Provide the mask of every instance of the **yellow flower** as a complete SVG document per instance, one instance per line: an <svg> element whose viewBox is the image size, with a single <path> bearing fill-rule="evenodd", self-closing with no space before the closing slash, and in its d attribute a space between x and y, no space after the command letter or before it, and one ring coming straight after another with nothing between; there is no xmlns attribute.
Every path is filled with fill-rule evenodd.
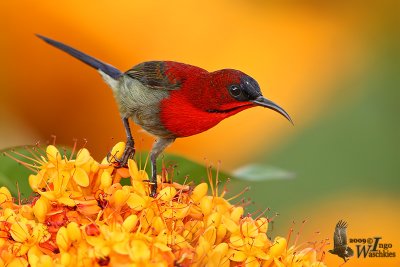
<svg viewBox="0 0 400 267"><path fill-rule="evenodd" d="M19 214L9 212L10 216L5 219L8 223L9 236L14 242L10 243L9 249L14 254L18 256L22 256L26 254L31 248L39 245L49 240L51 236L48 231L46 226L40 223L36 223L27 219Z"/></svg>
<svg viewBox="0 0 400 267"><path fill-rule="evenodd" d="M5 187L0 187L0 205L1 207L6 208L8 203L12 202L12 197L10 191Z"/></svg>
<svg viewBox="0 0 400 267"><path fill-rule="evenodd" d="M277 236L272 242L267 236L269 220L264 217L254 219L248 216L244 217L244 207L232 205L225 197L225 191L219 192L218 181L213 181L210 173L209 184L201 183L193 188L174 182L168 181L167 175L159 176L159 192L156 198L149 197L150 189L147 173L139 168L134 160L128 160L128 168L121 168L115 160L121 156L126 146L121 141L112 148L111 156L98 163L91 156L88 150L84 148L78 151L75 158L62 155L56 147L51 145L46 148L46 156L36 156L30 166L37 169L37 173L28 176L29 184L36 195L31 202L23 205L15 204L9 190L4 187L0 188L0 257L0 266L86 266L224 266L324 266L318 259L322 253L322 249L306 248L299 250L294 246L288 247L286 239ZM128 177L132 184L123 186L119 181Z"/></svg>

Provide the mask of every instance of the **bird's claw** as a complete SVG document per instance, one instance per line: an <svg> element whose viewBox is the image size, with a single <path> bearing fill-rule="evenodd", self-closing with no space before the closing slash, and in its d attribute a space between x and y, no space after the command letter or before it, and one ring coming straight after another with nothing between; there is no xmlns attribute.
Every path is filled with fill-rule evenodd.
<svg viewBox="0 0 400 267"><path fill-rule="evenodd" d="M121 168L126 167L128 163L128 160L133 158L135 154L135 148L132 146L127 145L121 158L117 158L109 152L107 155L107 161L115 164L116 166L114 167Z"/></svg>
<svg viewBox="0 0 400 267"><path fill-rule="evenodd" d="M149 183L150 187L150 192L149 196L153 198L155 198L157 194L157 184L153 182L151 181L153 180L142 180L142 182L144 182Z"/></svg>
<svg viewBox="0 0 400 267"><path fill-rule="evenodd" d="M157 194L157 185L155 184L151 184L151 188L150 197L155 198Z"/></svg>

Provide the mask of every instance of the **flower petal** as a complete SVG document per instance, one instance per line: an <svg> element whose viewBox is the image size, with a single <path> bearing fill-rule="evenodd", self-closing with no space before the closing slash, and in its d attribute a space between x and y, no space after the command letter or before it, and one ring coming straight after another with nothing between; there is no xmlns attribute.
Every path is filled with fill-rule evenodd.
<svg viewBox="0 0 400 267"><path fill-rule="evenodd" d="M74 171L73 174L73 178L74 180L79 186L86 187L89 185L89 177L85 170L84 170L81 168L77 167Z"/></svg>
<svg viewBox="0 0 400 267"><path fill-rule="evenodd" d="M198 185L194 188L194 189L191 195L191 197L194 202L197 202L207 194L208 188L208 184L206 183L202 183Z"/></svg>
<svg viewBox="0 0 400 267"><path fill-rule="evenodd" d="M272 256L273 257L277 257L281 255L284 251L286 249L287 243L286 239L278 236L279 237L276 237L273 244L270 249L268 254Z"/></svg>
<svg viewBox="0 0 400 267"><path fill-rule="evenodd" d="M30 236L29 230L26 224L22 222L17 222L13 224L12 224L10 229L10 233L12 237L15 241L20 242L22 243L26 241Z"/></svg>
<svg viewBox="0 0 400 267"><path fill-rule="evenodd" d="M49 161L55 164L56 164L61 161L61 155L59 151L55 146L51 145L48 145L46 149L46 154Z"/></svg>
<svg viewBox="0 0 400 267"><path fill-rule="evenodd" d="M230 256L229 259L236 262L244 262L242 261L246 260L247 256L243 251L234 250L230 250L229 252Z"/></svg>
<svg viewBox="0 0 400 267"><path fill-rule="evenodd" d="M91 158L89 151L85 148L81 149L77 152L76 160L75 161L75 165L78 166L78 167L83 165L88 162Z"/></svg>

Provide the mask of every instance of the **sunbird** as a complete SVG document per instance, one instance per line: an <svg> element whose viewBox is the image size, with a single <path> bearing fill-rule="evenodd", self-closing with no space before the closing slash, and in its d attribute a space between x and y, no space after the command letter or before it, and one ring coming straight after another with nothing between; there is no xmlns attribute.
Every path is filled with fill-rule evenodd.
<svg viewBox="0 0 400 267"><path fill-rule="evenodd" d="M49 44L69 54L97 70L112 90L118 106L127 137L126 146L122 157L116 160L120 167L126 166L129 159L133 157L135 152L134 143L129 124L129 118L146 131L157 138L150 152L152 171L150 196L155 197L157 193L157 175L156 160L163 151L178 138L191 136L205 131L213 127L223 120L246 109L259 106L274 110L293 123L287 112L282 108L262 95L259 85L256 80L241 71L232 69L223 69L211 72L196 66L172 61L149 61L138 64L125 72L62 43L43 36L36 35Z"/></svg>

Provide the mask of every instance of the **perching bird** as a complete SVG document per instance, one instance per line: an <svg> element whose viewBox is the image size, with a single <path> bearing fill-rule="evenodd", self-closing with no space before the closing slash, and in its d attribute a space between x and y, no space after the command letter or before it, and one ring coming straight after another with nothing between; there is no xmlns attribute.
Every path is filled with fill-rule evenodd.
<svg viewBox="0 0 400 267"><path fill-rule="evenodd" d="M340 220L336 225L334 235L334 246L333 250L329 250L330 253L335 254L344 259L346 263L348 259L354 255L354 251L347 245L347 223L344 221Z"/></svg>
<svg viewBox="0 0 400 267"><path fill-rule="evenodd" d="M152 167L151 190L151 196L155 196L157 192L157 183L156 160L160 153L177 138L191 136L210 129L224 119L246 109L257 106L265 107L276 111L292 122L290 116L278 105L263 97L258 84L254 79L240 71L231 69L226 69L210 72L196 66L170 61L152 61L140 63L124 73L109 64L104 63L69 46L43 36L37 35L42 40L60 49L99 71L103 79L112 89L125 128L127 139L126 146L123 156L118 160L119 166L125 166L129 158L133 157L135 150L128 119L130 118L150 134L154 135L157 139L150 153Z"/></svg>

